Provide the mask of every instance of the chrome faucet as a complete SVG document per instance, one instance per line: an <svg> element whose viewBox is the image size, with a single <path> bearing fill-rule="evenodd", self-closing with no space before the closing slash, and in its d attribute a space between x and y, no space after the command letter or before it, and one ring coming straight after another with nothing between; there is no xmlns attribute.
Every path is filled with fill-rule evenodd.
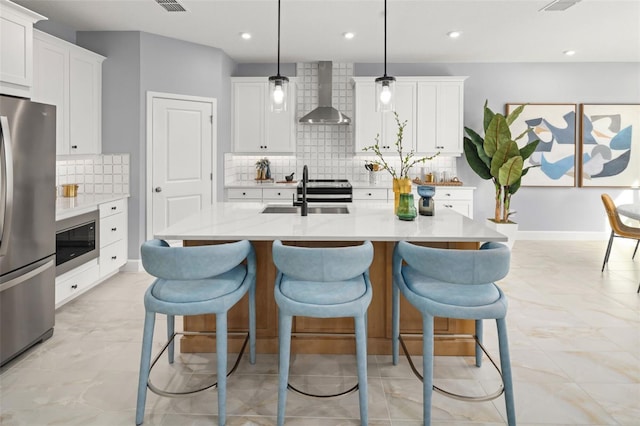
<svg viewBox="0 0 640 426"><path fill-rule="evenodd" d="M307 216L308 214L307 188L308 180L308 169L307 165L303 166L302 189L302 198L301 202L294 201L293 204L295 206L301 206L301 216Z"/></svg>

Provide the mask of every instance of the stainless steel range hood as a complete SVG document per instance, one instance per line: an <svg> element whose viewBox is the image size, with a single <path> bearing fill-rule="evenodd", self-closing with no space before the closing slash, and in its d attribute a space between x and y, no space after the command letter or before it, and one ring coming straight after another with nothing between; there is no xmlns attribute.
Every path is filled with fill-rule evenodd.
<svg viewBox="0 0 640 426"><path fill-rule="evenodd" d="M299 122L305 124L350 124L351 120L350 118L331 106L332 90L332 61L320 61L318 64L318 80L319 84L318 91L318 107L299 119Z"/></svg>

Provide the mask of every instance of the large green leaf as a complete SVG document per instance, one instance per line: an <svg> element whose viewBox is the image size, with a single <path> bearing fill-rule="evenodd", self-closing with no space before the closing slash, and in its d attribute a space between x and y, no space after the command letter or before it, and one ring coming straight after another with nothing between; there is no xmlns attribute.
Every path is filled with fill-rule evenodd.
<svg viewBox="0 0 640 426"><path fill-rule="evenodd" d="M510 125L516 120L523 110L526 105L524 104L518 107L511 112L507 117L507 121L508 125Z"/></svg>
<svg viewBox="0 0 640 426"><path fill-rule="evenodd" d="M483 124L483 128L485 132L486 134L486 132L491 121L492 121L495 114L494 113L488 106L488 100L485 100L484 108Z"/></svg>
<svg viewBox="0 0 640 426"><path fill-rule="evenodd" d="M464 146L463 144L466 159L468 163L474 172L483 179L487 180L492 178L489 167L481 158L478 151L482 151L482 147L479 147L474 144L470 138L465 137L464 140Z"/></svg>
<svg viewBox="0 0 640 426"><path fill-rule="evenodd" d="M488 127L485 133L484 149L488 156L493 158L502 145L507 144L511 139L511 134L506 120L504 116L500 114L495 114Z"/></svg>
<svg viewBox="0 0 640 426"><path fill-rule="evenodd" d="M505 186L509 186L514 184L519 181L522 175L523 165L523 160L521 156L517 156L509 158L500 168L498 180L501 185Z"/></svg>
<svg viewBox="0 0 640 426"><path fill-rule="evenodd" d="M529 143L520 149L520 154L525 160L531 156L540 142L539 140L536 140Z"/></svg>
<svg viewBox="0 0 640 426"><path fill-rule="evenodd" d="M492 176L498 178L501 167L510 159L513 157L520 156L516 141L509 141L506 143L502 143L499 148L494 155L491 162L491 172Z"/></svg>

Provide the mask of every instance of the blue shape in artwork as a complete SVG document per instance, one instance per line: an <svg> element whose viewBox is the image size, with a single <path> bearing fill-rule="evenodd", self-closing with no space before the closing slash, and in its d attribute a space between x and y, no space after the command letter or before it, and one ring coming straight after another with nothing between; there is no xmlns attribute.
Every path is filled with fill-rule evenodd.
<svg viewBox="0 0 640 426"><path fill-rule="evenodd" d="M604 164L603 169L599 174L593 175L591 176L592 178L609 177L617 175L624 171L627 167L629 163L631 154L630 149L618 157Z"/></svg>
<svg viewBox="0 0 640 426"><path fill-rule="evenodd" d="M609 145L611 149L620 150L624 150L632 148L631 147L632 133L632 127L631 125L619 131L611 140Z"/></svg>
<svg viewBox="0 0 640 426"><path fill-rule="evenodd" d="M560 179L564 175L572 168L574 167L574 156L572 155L566 157L561 159L554 163L552 163L545 159L544 154L541 157L541 171L547 176L551 179L556 180Z"/></svg>
<svg viewBox="0 0 640 426"><path fill-rule="evenodd" d="M547 127L552 133L555 141L559 144L575 144L575 112L572 111L564 115L563 117L568 126L562 128L554 126L547 121L543 119L544 122Z"/></svg>

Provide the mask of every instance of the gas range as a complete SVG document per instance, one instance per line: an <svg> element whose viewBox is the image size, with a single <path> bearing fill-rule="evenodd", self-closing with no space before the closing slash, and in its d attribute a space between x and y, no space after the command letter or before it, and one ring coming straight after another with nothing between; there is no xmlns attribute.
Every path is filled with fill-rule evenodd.
<svg viewBox="0 0 640 426"><path fill-rule="evenodd" d="M307 202L353 202L353 189L351 183L346 179L309 179L307 186ZM297 188L297 200L302 201L302 182L299 182Z"/></svg>

